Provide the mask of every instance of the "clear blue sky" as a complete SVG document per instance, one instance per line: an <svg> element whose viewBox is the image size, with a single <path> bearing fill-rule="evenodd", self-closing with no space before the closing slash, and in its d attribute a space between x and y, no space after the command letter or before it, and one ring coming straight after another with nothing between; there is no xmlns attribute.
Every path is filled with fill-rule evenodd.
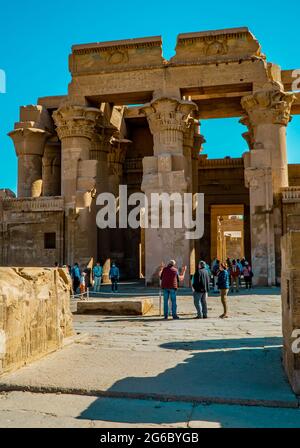
<svg viewBox="0 0 300 448"><path fill-rule="evenodd" d="M261 43L268 60L279 64L284 68L300 68L299 0L290 0L290 2L254 0L250 2L224 0L185 2L181 0L127 0L104 1L100 0L55 0L49 1L33 0L26 2L19 0L2 0L0 8L0 69L5 70L7 78L7 94L0 94L0 188L8 187L16 191L17 165L12 141L6 135L13 127L14 122L18 120L19 105L35 104L38 96L65 94L70 77L68 71L68 55L73 44L156 35L163 35L164 57L168 58L173 56L177 33L243 26L248 26ZM237 124L237 120L208 120L203 123L202 130L207 141L205 148L210 157L238 156L245 151L245 143L241 136L244 127ZM290 127L288 133L288 155L290 163L300 163L300 118L296 117Z"/></svg>

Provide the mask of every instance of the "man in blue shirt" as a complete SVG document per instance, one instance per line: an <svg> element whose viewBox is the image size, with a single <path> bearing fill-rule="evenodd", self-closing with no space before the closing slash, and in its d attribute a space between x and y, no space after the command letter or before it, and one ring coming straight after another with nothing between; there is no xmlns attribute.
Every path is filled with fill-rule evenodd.
<svg viewBox="0 0 300 448"><path fill-rule="evenodd" d="M94 288L94 292L100 292L102 276L103 270L100 264L100 262L97 262L93 269Z"/></svg>
<svg viewBox="0 0 300 448"><path fill-rule="evenodd" d="M119 271L119 269L114 262L112 265L109 272L109 279L111 280L112 284L112 292L118 292Z"/></svg>

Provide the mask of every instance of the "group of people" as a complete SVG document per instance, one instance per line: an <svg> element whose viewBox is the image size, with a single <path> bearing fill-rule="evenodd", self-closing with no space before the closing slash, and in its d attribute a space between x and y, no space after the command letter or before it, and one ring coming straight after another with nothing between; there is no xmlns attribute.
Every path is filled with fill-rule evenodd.
<svg viewBox="0 0 300 448"><path fill-rule="evenodd" d="M93 288L94 293L100 292L102 282L103 272L103 268L98 260L92 269L86 266L82 266L81 269L79 265L76 261L73 266L66 266L68 269L72 280L73 288L73 293L74 295L78 293L82 294L86 292L88 288ZM120 276L119 268L117 267L115 263L112 263L109 272L109 279L111 280L111 284L112 292L118 292L118 284Z"/></svg>
<svg viewBox="0 0 300 448"><path fill-rule="evenodd" d="M232 259L228 258L226 261L226 269L228 270L230 287L232 292L236 291L237 293L242 284L242 277L244 280L246 289L251 289L252 285L253 272L249 263L245 258L241 259ZM220 260L216 259L212 262L211 273L213 277L214 291L216 294L218 291L217 284L219 271L220 267Z"/></svg>
<svg viewBox="0 0 300 448"><path fill-rule="evenodd" d="M213 286L213 291L220 294L223 312L220 318L228 318L228 296L229 290L238 292L243 278L247 289L252 288L252 281L253 273L250 265L246 259L238 260L227 259L225 263L215 259L212 263L211 267L204 261L199 262L198 268L191 278L191 284L195 308L197 313L195 319L206 319L208 314L207 301L207 297L211 287L211 279ZM175 260L171 260L166 267L162 265L159 273L161 288L163 292L164 304L164 318L168 319L170 310L173 318L178 320L176 296L179 283L184 280L186 268L183 268L181 272L177 269ZM95 293L100 292L103 274L103 268L98 260L92 269L87 266L82 266L81 269L76 261L73 266L64 266L68 269L72 279L74 295L79 293L82 294L86 292L88 288L92 288ZM118 284L120 277L120 272L115 263L112 263L109 272L109 278L111 282L111 288L114 293L118 292ZM171 306L169 311L169 302Z"/></svg>
<svg viewBox="0 0 300 448"><path fill-rule="evenodd" d="M229 260L228 258L227 262L221 262L218 260L213 260L212 271L205 261L200 261L196 272L192 275L191 282L194 304L197 314L195 319L207 319L208 315L207 298L210 289L211 275L211 271L213 276L214 284L214 292L220 291L221 301L223 308L223 312L219 317L224 319L229 317L228 310L228 301L227 299L230 287L233 289L235 287L238 292L242 274L247 288L250 288L252 283L252 270L249 264L245 259L241 260ZM171 311L173 319L179 319L177 312L177 307L176 296L179 282L184 280L184 273L179 274L175 260L170 260L167 266L160 269L160 276L161 288L163 292L164 304L164 319L168 319L169 315L169 301L171 304Z"/></svg>

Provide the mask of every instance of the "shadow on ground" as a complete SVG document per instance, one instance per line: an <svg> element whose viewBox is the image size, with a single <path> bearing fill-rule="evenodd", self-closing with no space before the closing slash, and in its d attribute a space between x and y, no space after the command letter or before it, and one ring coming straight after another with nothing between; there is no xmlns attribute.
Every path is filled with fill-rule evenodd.
<svg viewBox="0 0 300 448"><path fill-rule="evenodd" d="M179 341L163 344L159 347L170 351L177 350L185 350L192 351L184 361L154 377L128 377L116 382L108 391L111 395L123 393L128 396L160 400L161 396L170 401L177 401L184 400L186 403L169 403L157 404L157 402L144 400L126 400L113 404L102 398L97 400L80 415L80 419L87 419L129 423L137 423L174 424L183 422L188 415L190 402L198 401L217 403L247 404L289 407L297 405L297 401L285 377L281 363L281 350L282 338L278 337L261 338L229 339L184 342ZM225 405L210 404L215 407L215 416L210 418L217 419L222 426L238 426L247 425L247 416L251 409L243 407L244 412L230 414L229 423L226 419L226 413L222 415ZM209 407L202 405L198 405L202 420L206 420L205 411ZM269 416L264 424L271 426L272 409L263 411ZM232 412L234 407L228 406Z"/></svg>

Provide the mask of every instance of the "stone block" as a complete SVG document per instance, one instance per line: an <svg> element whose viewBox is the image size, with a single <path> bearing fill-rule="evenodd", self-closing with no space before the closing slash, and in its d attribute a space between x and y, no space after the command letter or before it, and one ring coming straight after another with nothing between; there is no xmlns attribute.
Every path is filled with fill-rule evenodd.
<svg viewBox="0 0 300 448"><path fill-rule="evenodd" d="M144 175L153 174L157 173L158 169L158 161L157 157L151 156L147 157L144 157L142 162L143 164L143 171Z"/></svg>
<svg viewBox="0 0 300 448"><path fill-rule="evenodd" d="M160 154L162 155L158 155L158 171L163 173L170 172L172 169L172 158L171 154Z"/></svg>
<svg viewBox="0 0 300 448"><path fill-rule="evenodd" d="M62 347L64 338L73 335L72 316L70 310L70 302L71 280L65 269L45 268L6 268L0 267L0 375L18 368Z"/></svg>
<svg viewBox="0 0 300 448"><path fill-rule="evenodd" d="M103 299L83 301L78 302L77 306L77 310L78 314L121 315L145 315L153 306L153 300L148 298L125 299L121 298L119 299Z"/></svg>
<svg viewBox="0 0 300 448"><path fill-rule="evenodd" d="M182 34L178 35L176 49L176 55L170 60L174 63L184 63L196 61L197 62L208 62L219 61L248 59L252 57L259 57L263 58L259 43L247 28L234 28L230 29L218 30L190 33Z"/></svg>

